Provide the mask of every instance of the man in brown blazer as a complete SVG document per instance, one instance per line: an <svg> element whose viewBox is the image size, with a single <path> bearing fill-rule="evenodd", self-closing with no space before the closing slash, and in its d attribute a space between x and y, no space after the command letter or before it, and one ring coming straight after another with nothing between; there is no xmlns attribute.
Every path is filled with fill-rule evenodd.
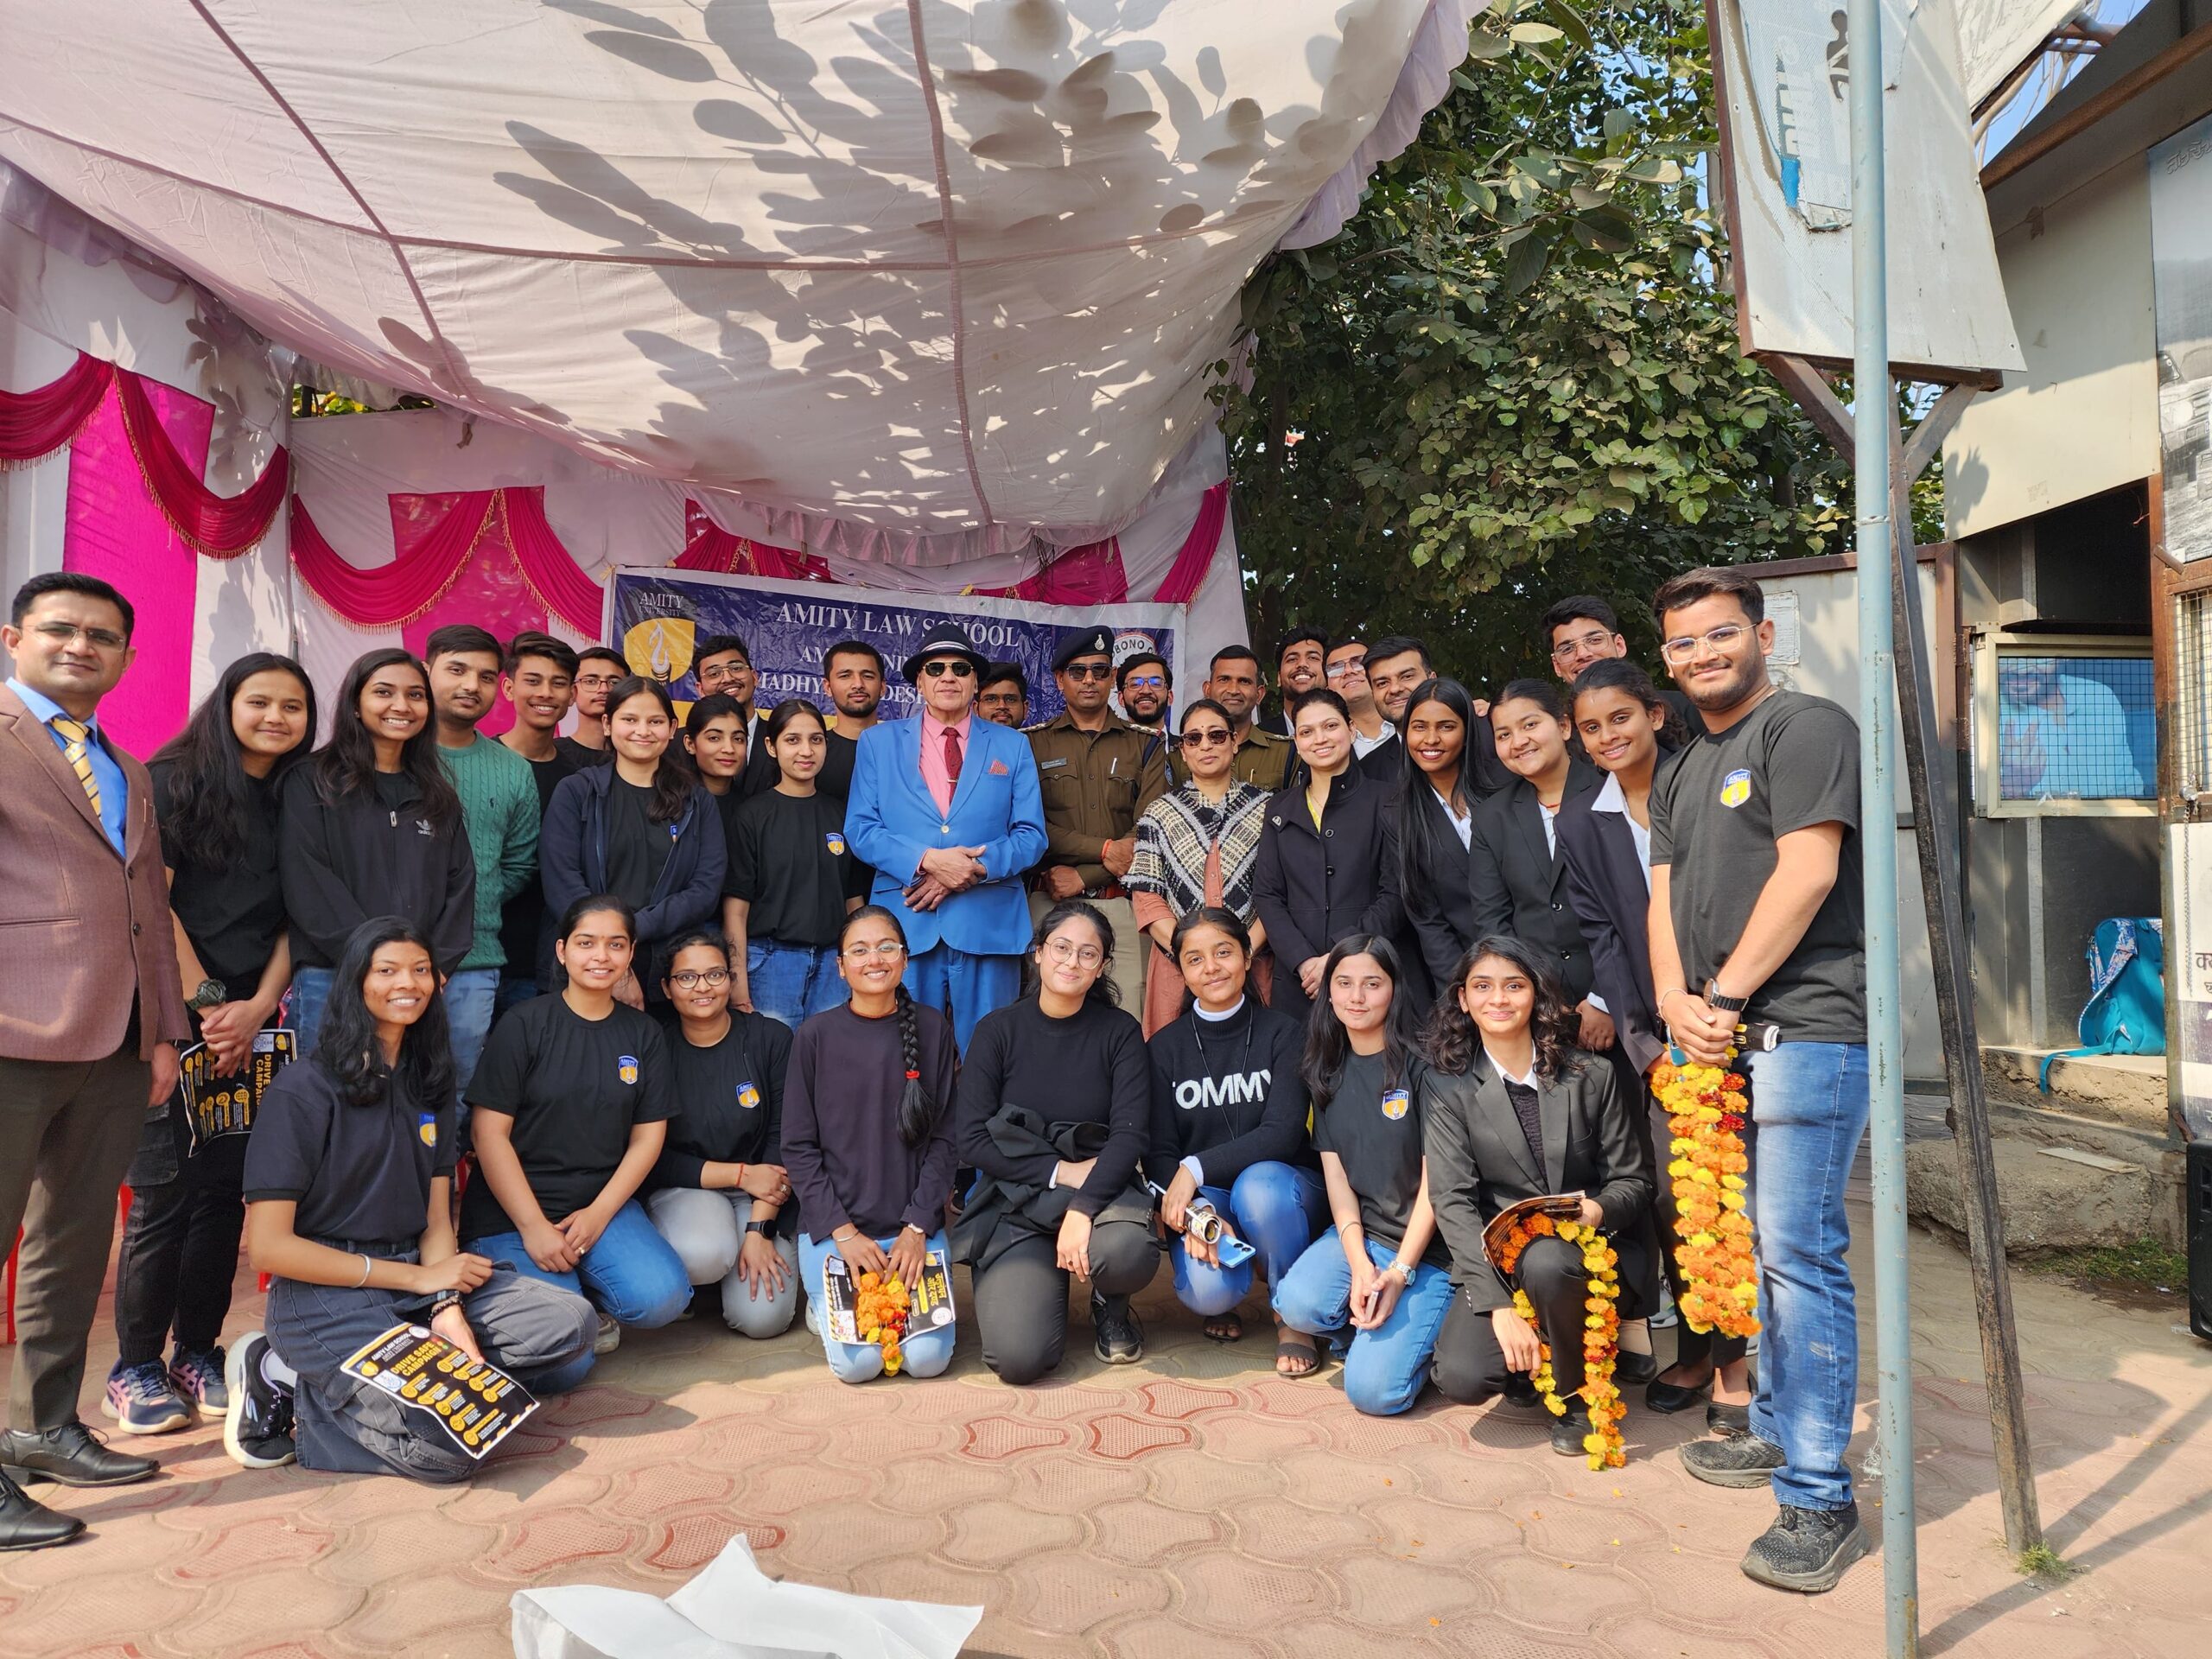
<svg viewBox="0 0 2212 1659"><path fill-rule="evenodd" d="M16 1310L19 1342L0 1452L0 1549L35 1548L74 1538L84 1523L35 1503L16 1483L32 1479L93 1487L143 1479L156 1471L154 1460L110 1451L77 1418L89 1333L111 1244L117 1197L150 1106L166 1101L177 1079L177 1045L192 1039L174 954L172 918L147 772L99 730L97 706L130 664L134 609L109 583L72 572L35 576L17 592L0 639L14 665L0 695L0 1240L23 1228Z"/></svg>

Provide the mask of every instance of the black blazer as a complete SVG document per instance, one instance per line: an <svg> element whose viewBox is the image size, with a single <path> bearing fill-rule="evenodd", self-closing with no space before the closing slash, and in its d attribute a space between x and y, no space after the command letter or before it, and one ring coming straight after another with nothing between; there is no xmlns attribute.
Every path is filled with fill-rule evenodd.
<svg viewBox="0 0 2212 1659"><path fill-rule="evenodd" d="M1254 903L1279 966L1273 995L1274 1004L1303 1019L1307 1005L1297 976L1300 964L1311 957L1325 955L1337 941L1355 933L1395 934L1404 915L1384 874L1389 791L1353 764L1334 779L1318 832L1307 808L1301 780L1268 799L1253 874Z"/></svg>
<svg viewBox="0 0 2212 1659"><path fill-rule="evenodd" d="M1566 890L1564 860L1549 848L1534 785L1517 777L1510 786L1480 803L1473 812L1470 850L1471 931L1461 947L1491 933L1508 933L1535 947L1559 976L1570 1004L1580 1004L1593 985L1588 942ZM1594 794L1602 785L1602 774L1588 766L1572 762L1561 807Z"/></svg>
<svg viewBox="0 0 2212 1659"><path fill-rule="evenodd" d="M1478 1049L1470 1071L1457 1075L1427 1068L1421 1084L1425 1151L1431 1200L1440 1230L1452 1255L1454 1278L1478 1313L1511 1304L1511 1288L1489 1263L1483 1248L1483 1229L1506 1205L1526 1198L1579 1192L1598 1202L1604 1212L1603 1228L1621 1256L1618 1269L1624 1304L1640 1304L1656 1290L1656 1265L1649 1217L1654 1175L1637 1136L1612 1065L1603 1057L1567 1050L1558 1079L1537 1078L1544 1168L1538 1170L1501 1077L1486 1054ZM1634 1318L1640 1307L1624 1305L1623 1315Z"/></svg>
<svg viewBox="0 0 2212 1659"><path fill-rule="evenodd" d="M1606 1004L1624 1052L1639 1074L1645 1072L1665 1049L1664 1027L1656 1009L1648 936L1649 887L1627 820L1621 813L1593 811L1594 796L1573 799L1562 807L1556 825L1570 901L1589 944L1594 989Z"/></svg>

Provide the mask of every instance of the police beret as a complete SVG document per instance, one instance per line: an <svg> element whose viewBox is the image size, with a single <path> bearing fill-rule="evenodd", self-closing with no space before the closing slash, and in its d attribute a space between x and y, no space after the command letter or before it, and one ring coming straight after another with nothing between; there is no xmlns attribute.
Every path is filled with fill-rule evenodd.
<svg viewBox="0 0 2212 1659"><path fill-rule="evenodd" d="M1112 656L1115 639L1111 631L1103 626L1096 626L1069 636L1061 644L1053 658L1053 668L1056 672L1065 670L1077 657L1098 655Z"/></svg>

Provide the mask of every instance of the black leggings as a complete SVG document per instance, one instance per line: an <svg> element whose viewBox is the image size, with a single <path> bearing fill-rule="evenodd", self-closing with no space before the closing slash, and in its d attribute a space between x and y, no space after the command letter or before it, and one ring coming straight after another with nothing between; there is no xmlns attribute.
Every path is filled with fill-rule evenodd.
<svg viewBox="0 0 2212 1659"><path fill-rule="evenodd" d="M1056 1370L1065 1355L1071 1274L1056 1265L1057 1244L1053 1235L1025 1234L973 1277L972 1292L985 1363L1004 1382L1029 1384ZM1128 1296L1143 1289L1156 1274L1161 1254L1150 1229L1135 1221L1109 1221L1095 1225L1090 1241L1090 1289L1108 1296Z"/></svg>
<svg viewBox="0 0 2212 1659"><path fill-rule="evenodd" d="M245 1217L241 1188L246 1135L224 1136L188 1157L183 1107L172 1102L166 1123L149 1126L149 1133L175 1135L176 1175L166 1181L134 1186L118 1262L114 1311L121 1363L132 1365L160 1359L173 1327L178 1348L203 1351L218 1344L230 1308Z"/></svg>
<svg viewBox="0 0 2212 1659"><path fill-rule="evenodd" d="M1555 1390L1563 1399L1581 1388L1585 1374L1582 1343L1587 1281L1579 1249L1558 1238L1538 1238L1529 1242L1519 1260L1516 1279L1528 1295L1544 1339L1551 1344ZM1459 1403L1478 1404L1503 1391L1510 1373L1490 1316L1483 1313L1460 1323L1462 1339L1438 1344L1432 1379L1444 1396ZM1455 1302L1455 1314L1466 1301L1463 1291Z"/></svg>

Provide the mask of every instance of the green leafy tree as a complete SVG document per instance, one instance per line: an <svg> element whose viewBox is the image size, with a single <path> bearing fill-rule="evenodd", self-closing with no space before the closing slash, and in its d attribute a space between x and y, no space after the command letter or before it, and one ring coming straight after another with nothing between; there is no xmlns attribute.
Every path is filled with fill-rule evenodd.
<svg viewBox="0 0 2212 1659"><path fill-rule="evenodd" d="M1472 30L1470 58L1411 148L1377 173L1361 213L1327 245L1272 258L1247 289L1246 315L1255 336L1249 388L1221 391L1254 622L1262 641L1298 623L1420 633L1445 666L1480 687L1547 669L1535 620L1556 596L1585 590L1612 597L1643 660L1656 662L1647 598L1666 575L1700 563L1835 553L1851 532L1849 474L1781 385L1739 353L1722 235L1700 181L1715 134L1702 6L1691 0L1573 10L1557 0L1501 1Z"/></svg>

